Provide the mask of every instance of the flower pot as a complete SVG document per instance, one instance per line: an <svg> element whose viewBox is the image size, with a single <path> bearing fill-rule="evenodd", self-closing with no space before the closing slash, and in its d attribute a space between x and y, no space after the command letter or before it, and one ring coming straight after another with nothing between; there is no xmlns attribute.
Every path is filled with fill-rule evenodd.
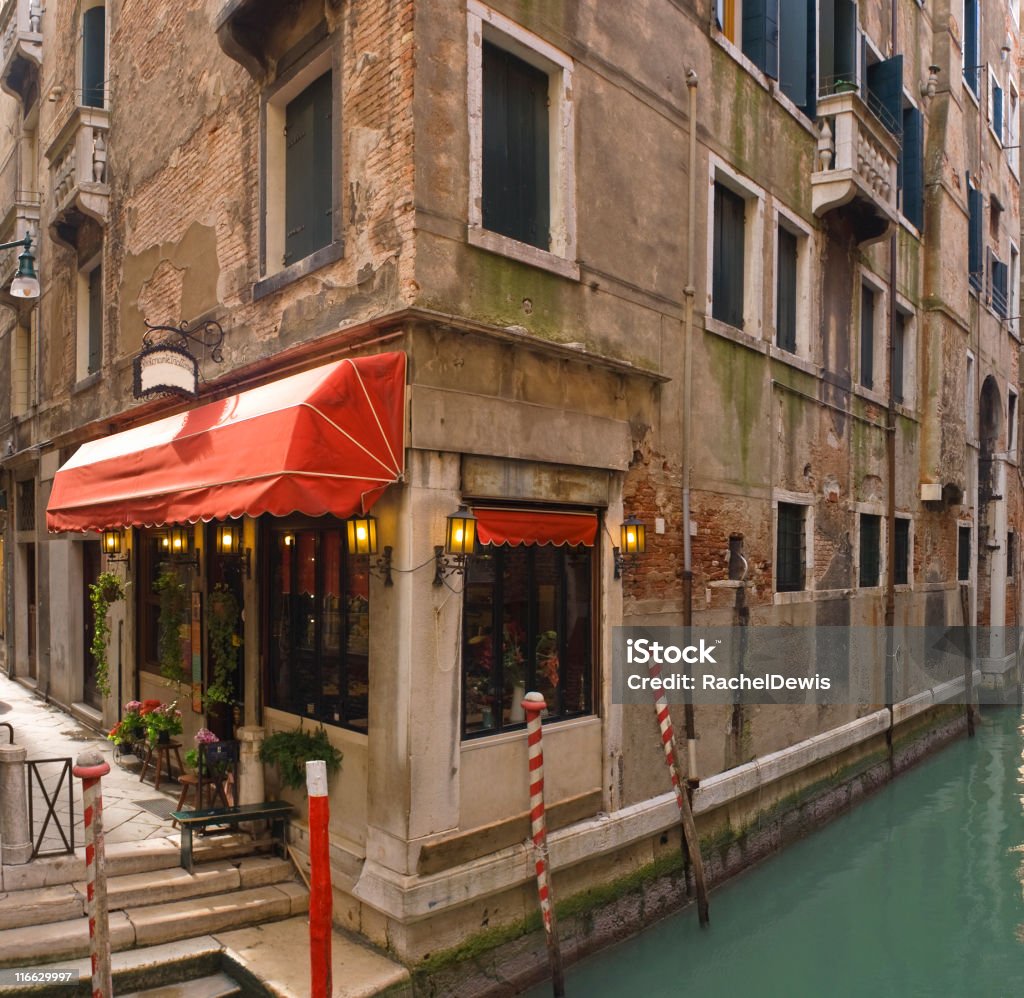
<svg viewBox="0 0 1024 998"><path fill-rule="evenodd" d="M159 731L157 734L157 743L163 745L169 744L170 740L170 733L166 731Z"/></svg>

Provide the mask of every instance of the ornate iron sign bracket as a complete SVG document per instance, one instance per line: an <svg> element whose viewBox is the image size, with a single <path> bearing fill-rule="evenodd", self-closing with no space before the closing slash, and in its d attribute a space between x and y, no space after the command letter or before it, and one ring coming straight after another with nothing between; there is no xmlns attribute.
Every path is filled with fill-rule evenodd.
<svg viewBox="0 0 1024 998"><path fill-rule="evenodd" d="M133 363L133 394L137 399L159 394L171 394L189 398L196 398L200 364L190 349L190 343L200 348L216 363L223 363L221 347L225 335L220 324L214 320L203 320L192 325L184 321L176 326L145 323L147 330L143 337L143 347Z"/></svg>

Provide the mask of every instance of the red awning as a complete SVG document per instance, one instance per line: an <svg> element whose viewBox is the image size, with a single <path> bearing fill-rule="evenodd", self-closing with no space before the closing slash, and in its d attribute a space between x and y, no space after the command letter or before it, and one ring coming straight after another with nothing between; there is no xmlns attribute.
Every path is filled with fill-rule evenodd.
<svg viewBox="0 0 1024 998"><path fill-rule="evenodd" d="M183 413L84 444L56 474L46 514L50 531L79 531L188 522L269 513L278 517L292 513L345 517L370 509L388 485L403 477L406 354L393 353L335 362Z"/></svg>
<svg viewBox="0 0 1024 998"><path fill-rule="evenodd" d="M477 535L480 543L500 545L579 545L594 546L598 524L596 513L570 512L560 512L474 507L473 512L477 519Z"/></svg>

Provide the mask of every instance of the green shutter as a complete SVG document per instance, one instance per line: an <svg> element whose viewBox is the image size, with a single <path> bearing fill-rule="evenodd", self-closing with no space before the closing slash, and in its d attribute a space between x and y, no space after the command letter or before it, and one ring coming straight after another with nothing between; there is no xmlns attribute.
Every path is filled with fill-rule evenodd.
<svg viewBox="0 0 1024 998"><path fill-rule="evenodd" d="M550 196L548 116L548 77L546 73L486 41L483 46L483 95L482 220L484 228L546 250L550 247Z"/></svg>
<svg viewBox="0 0 1024 998"><path fill-rule="evenodd" d="M714 189L714 227L712 293L712 314L714 318L738 328L743 328L744 266L744 199L717 182Z"/></svg>
<svg viewBox="0 0 1024 998"><path fill-rule="evenodd" d="M859 383L864 387L869 389L873 388L874 349L874 294L866 285L862 285L861 305L860 370Z"/></svg>
<svg viewBox="0 0 1024 998"><path fill-rule="evenodd" d="M999 140L1003 141L1003 93L1002 88L993 84L992 95L992 128Z"/></svg>
<svg viewBox="0 0 1024 998"><path fill-rule="evenodd" d="M971 185L970 176L968 182L969 234L969 284L974 290L980 291L983 281L982 242L982 192Z"/></svg>
<svg viewBox="0 0 1024 998"><path fill-rule="evenodd" d="M331 242L332 234L333 182L332 75L329 71L319 78L286 106L285 209L285 265L302 259Z"/></svg>
<svg viewBox="0 0 1024 998"><path fill-rule="evenodd" d="M743 0L742 48L744 53L762 72L773 78L778 78L779 70L779 0Z"/></svg>
<svg viewBox="0 0 1024 998"><path fill-rule="evenodd" d="M966 84L977 97L979 93L979 82L980 74L978 40L978 0L964 0L963 59L963 74Z"/></svg>
<svg viewBox="0 0 1024 998"><path fill-rule="evenodd" d="M911 107L903 110L903 140L900 161L900 186L902 193L901 209L904 215L919 231L923 231L923 120L920 111Z"/></svg>
<svg viewBox="0 0 1024 998"><path fill-rule="evenodd" d="M814 29L816 8L816 0L779 0L779 43L778 52L780 89L809 117L815 117L815 72L816 50Z"/></svg>
<svg viewBox="0 0 1024 998"><path fill-rule="evenodd" d="M892 392L895 402L903 403L905 398L904 391L904 374L906 325L904 314L897 311L895 318L895 323L893 347L892 376Z"/></svg>
<svg viewBox="0 0 1024 998"><path fill-rule="evenodd" d="M797 239L795 235L780 227L778 231L777 274L777 304L776 309L777 331L777 346L790 352L796 352L796 302L797 280Z"/></svg>
<svg viewBox="0 0 1024 998"><path fill-rule="evenodd" d="M890 132L899 137L902 128L903 72L903 55L898 55L891 58L869 66L866 73L869 107Z"/></svg>
<svg viewBox="0 0 1024 998"><path fill-rule="evenodd" d="M102 108L104 104L105 78L105 9L102 5L85 10L82 21L82 95L81 102L83 106Z"/></svg>
<svg viewBox="0 0 1024 998"><path fill-rule="evenodd" d="M100 369L102 357L102 335L103 329L102 314L103 290L102 267L98 266L88 274L88 364L87 373L92 374Z"/></svg>

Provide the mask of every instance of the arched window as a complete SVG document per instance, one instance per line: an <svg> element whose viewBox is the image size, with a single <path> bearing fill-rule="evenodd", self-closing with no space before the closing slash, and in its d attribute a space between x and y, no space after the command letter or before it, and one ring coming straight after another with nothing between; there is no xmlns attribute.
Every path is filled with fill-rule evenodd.
<svg viewBox="0 0 1024 998"><path fill-rule="evenodd" d="M105 106L106 59L105 50L105 6L97 5L84 11L82 25L82 92L81 105L88 107L101 108Z"/></svg>

